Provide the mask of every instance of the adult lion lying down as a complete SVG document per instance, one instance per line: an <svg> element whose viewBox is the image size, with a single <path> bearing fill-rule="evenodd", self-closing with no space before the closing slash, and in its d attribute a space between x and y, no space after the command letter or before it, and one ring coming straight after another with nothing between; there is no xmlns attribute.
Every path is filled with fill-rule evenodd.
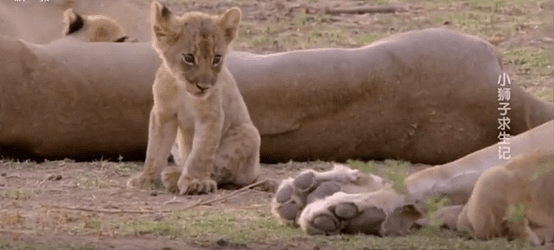
<svg viewBox="0 0 554 250"><path fill-rule="evenodd" d="M499 75L503 73L499 57L492 46L479 38L444 29L427 29L395 35L362 48L350 49L318 49L262 55L240 52L230 53L226 60L247 106L252 120L261 135L260 159L264 162L317 159L342 161L349 158L372 159L392 158L434 164L451 161L496 142L498 117L497 84ZM143 159L147 141L148 116L152 105L152 85L160 60L149 43L89 43L34 45L16 39L0 37L0 153L4 155L19 157L88 159L99 157L122 157L126 159ZM551 105L532 97L516 84L511 84L510 134L518 134L552 119Z"/></svg>
<svg viewBox="0 0 554 250"><path fill-rule="evenodd" d="M360 232L381 235L402 235L407 233L416 220L421 218L425 211L423 205L428 198L434 195L450 197L453 206L443 208L436 212L446 225L459 230L467 230L474 238L489 239L497 237L522 238L535 245L553 241L554 210L553 191L554 187L553 178L554 157L553 140L553 120L538 127L511 138L512 160L502 161L498 159L498 145L493 145L446 164L433 167L408 176L406 180L407 194L402 194L392 189L391 185L378 176L361 174L357 171L338 164L333 170L326 172L305 171L296 177L288 179L282 182L273 200L273 210L276 215L286 221L297 222L307 234L356 233Z"/></svg>

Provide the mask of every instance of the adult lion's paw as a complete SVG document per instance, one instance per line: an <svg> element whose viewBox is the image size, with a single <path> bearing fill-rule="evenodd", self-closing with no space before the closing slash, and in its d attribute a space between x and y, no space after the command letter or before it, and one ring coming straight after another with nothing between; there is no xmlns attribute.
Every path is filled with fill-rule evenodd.
<svg viewBox="0 0 554 250"><path fill-rule="evenodd" d="M200 179L191 177L186 175L182 175L179 179L178 183L179 191L180 195L192 195L205 194L217 191L217 183L213 180L209 178Z"/></svg>
<svg viewBox="0 0 554 250"><path fill-rule="evenodd" d="M132 177L128 180L127 184L127 188L132 189L147 189L152 187L153 186L157 187L160 184L158 179L154 176L150 175L147 175L142 172Z"/></svg>
<svg viewBox="0 0 554 250"><path fill-rule="evenodd" d="M383 223L387 217L383 209L375 207L365 207L359 204L356 198L361 194L347 194L340 192L331 196L324 200L319 200L308 205L302 212L298 220L301 227L306 233L311 235L316 234L321 234L330 235L343 232L348 233L361 233L381 235L381 229Z"/></svg>
<svg viewBox="0 0 554 250"><path fill-rule="evenodd" d="M411 228L416 220L420 219L422 215L411 202L408 201L406 196L398 193L392 189L388 188L377 191L365 193L348 194L343 192L338 192L322 200L318 200L306 206L298 219L298 223L304 232L308 234L323 234L327 235L341 233L355 234L359 233L372 234L382 236L401 236L410 232Z"/></svg>
<svg viewBox="0 0 554 250"><path fill-rule="evenodd" d="M311 170L304 171L294 178L290 178L282 182L275 195L272 204L272 209L273 213L284 221L291 222L296 225L296 220L306 205L332 195L337 192L341 191L351 193L363 192L375 188L382 188L382 179L376 180L377 176L366 176L359 173L358 170L351 169L343 165L335 164L333 170L322 172L318 172ZM377 182L378 187L374 187L373 182Z"/></svg>

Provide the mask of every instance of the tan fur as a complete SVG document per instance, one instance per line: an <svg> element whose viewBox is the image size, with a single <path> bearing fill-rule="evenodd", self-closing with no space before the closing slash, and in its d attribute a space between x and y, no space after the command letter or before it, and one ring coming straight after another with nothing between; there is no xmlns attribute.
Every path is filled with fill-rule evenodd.
<svg viewBox="0 0 554 250"><path fill-rule="evenodd" d="M73 11L73 9L69 8L63 13L64 23L63 35L73 39L84 42L122 42L128 40L125 30L122 27L117 21L104 15L81 15ZM79 17L82 20L83 24L78 30L73 31L70 27L79 21ZM73 33L68 34L70 31Z"/></svg>
<svg viewBox="0 0 554 250"><path fill-rule="evenodd" d="M150 116L148 144L144 171L129 180L127 187L134 188L162 181L169 190L183 194L196 194L216 191L218 183L230 183L242 186L253 183L259 175L259 157L260 137L250 118L245 104L232 76L223 62L231 42L236 37L241 15L239 8L233 8L218 17L196 12L187 13L179 17L174 17L167 8L154 1L152 5L152 27L154 34L153 46L162 59L162 64L158 70L153 87L154 103ZM186 159L183 168L170 168L163 172L172 146L177 134L182 156Z"/></svg>
<svg viewBox="0 0 554 250"><path fill-rule="evenodd" d="M252 120L262 137L260 160L265 163L310 160L342 161L348 159L401 159L416 163L444 164L498 142L498 102L496 97L498 77L502 70L490 46L484 41L468 35L444 29L427 29L402 33L364 47L351 49L329 48L293 51L263 55L233 51L227 55L226 61L248 108ZM121 155L126 160L143 160L146 152L149 114L152 107L152 84L161 61L150 43L73 43L37 45L1 36L0 41L0 75L4 76L0 81L0 147L5 148L0 153L11 157L43 159L62 159L66 157L83 160L106 158L116 159ZM552 119L552 105L537 99L512 82L510 104L511 134L516 135Z"/></svg>
<svg viewBox="0 0 554 250"><path fill-rule="evenodd" d="M499 159L498 154L498 150L499 144L495 144L467 155L457 160L441 165L435 166L413 174L407 177L406 182L411 197L417 201L424 201L432 195L439 193L449 197L451 201L451 205L465 204L468 200L478 179L484 171L491 168L506 162L506 159ZM520 155L527 155L535 152L539 150L546 152L552 151L554 147L552 137L554 122L550 121L514 137L511 137L510 141L511 157L514 158Z"/></svg>
<svg viewBox="0 0 554 250"><path fill-rule="evenodd" d="M446 164L433 167L410 175L405 181L408 195L398 193L385 186L379 190L363 190L368 184L351 182L347 184L362 187L356 188L340 184L340 191L317 201L305 203L298 202L295 183L301 183L301 177L284 181L277 191L273 204L274 214L284 219L296 220L305 232L310 234L346 232L362 232L385 235L406 233L414 221L426 213L425 202L430 197L436 195L449 197L455 205L441 208L436 214L443 224L453 229L466 230L475 238L488 240L497 237L506 237L510 239L524 239L535 245L553 241L554 210L553 191L554 142L552 141L554 121L550 121L526 132L511 138L511 160L498 160L498 143ZM340 173L346 173L353 171L346 168L339 173L335 171L326 175L325 181L337 181ZM319 190L320 186L312 185L310 190ZM419 225L426 225L425 219L421 219ZM289 211L302 210L296 215ZM314 179L319 180L317 172ZM313 195L308 192L302 196ZM416 210L410 205L415 203ZM291 206L299 203L298 207Z"/></svg>
<svg viewBox="0 0 554 250"><path fill-rule="evenodd" d="M411 175L407 178L406 182L411 198L420 203L432 195L443 195L450 198L452 206L446 207L438 211L437 215L449 228L461 230L468 230L473 237L481 239L491 239L497 237L506 237L510 239L524 239L535 245L553 241L553 182L552 173L554 145L553 139L554 121L550 121L537 127L511 138L511 160L506 161L498 157L498 144L493 145L446 164L433 167ZM520 218L513 221L507 213L510 207L520 204L525 207L525 214Z"/></svg>
<svg viewBox="0 0 554 250"><path fill-rule="evenodd" d="M476 184L469 200L458 217L457 226L459 230L468 229L474 237L487 240L496 237L508 237L508 239L525 239L535 246L553 240L554 211L553 200L553 151L548 152L539 152L523 155L514 159L503 165L485 171Z"/></svg>

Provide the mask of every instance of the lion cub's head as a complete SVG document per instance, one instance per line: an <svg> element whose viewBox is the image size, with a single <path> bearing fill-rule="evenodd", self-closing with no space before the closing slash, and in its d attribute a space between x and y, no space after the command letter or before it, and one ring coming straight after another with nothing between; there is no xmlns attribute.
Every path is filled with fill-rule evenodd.
<svg viewBox="0 0 554 250"><path fill-rule="evenodd" d="M167 68L179 83L184 84L187 91L194 96L203 96L213 88L217 81L218 74L222 69L224 59L230 44L236 36L241 17L241 9L234 7L219 15L212 15L196 12L190 12L178 17L174 16L166 7L154 1L151 9L152 27L154 35L153 46L159 54L163 61L163 67Z"/></svg>
<svg viewBox="0 0 554 250"><path fill-rule="evenodd" d="M69 8L63 13L65 26L63 31L65 36L71 36L83 42L126 42L128 38L120 24L113 19L102 15L83 16L73 11L73 9Z"/></svg>

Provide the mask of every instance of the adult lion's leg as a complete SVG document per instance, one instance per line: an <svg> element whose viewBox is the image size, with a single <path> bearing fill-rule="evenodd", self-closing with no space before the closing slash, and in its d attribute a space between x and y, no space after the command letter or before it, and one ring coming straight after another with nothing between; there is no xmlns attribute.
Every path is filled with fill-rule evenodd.
<svg viewBox="0 0 554 250"><path fill-rule="evenodd" d="M410 197L416 201L421 202L433 195L438 194L446 196L450 198L452 204L465 204L469 198L476 183L483 172L498 165L505 163L506 160L499 158L498 152L500 144L495 144L472 153L452 162L426 169L408 176L406 180L406 185L410 193ZM553 128L553 120L516 136L510 138L511 157L514 158L520 155L532 153L539 149L542 151L552 150L553 146L552 140Z"/></svg>
<svg viewBox="0 0 554 250"><path fill-rule="evenodd" d="M215 174L218 184L231 184L239 186L244 186L254 183L259 177L260 172L259 155L261 140L257 129L250 123L246 123L231 128L222 136L222 140L214 161L215 170Z"/></svg>
<svg viewBox="0 0 554 250"><path fill-rule="evenodd" d="M152 184L159 185L162 171L165 167L177 132L177 120L175 116L158 112L153 108L150 115L148 144L147 148L146 159L143 172L130 178L127 184L127 188L143 188L148 185Z"/></svg>
<svg viewBox="0 0 554 250"><path fill-rule="evenodd" d="M552 228L553 221L552 212L553 207L552 188L553 184L552 167L554 154L551 148L549 152L538 151L532 154L522 155L509 161L505 164L495 167L484 172L477 182L469 200L458 218L457 229L462 230L467 229L473 237L481 239L490 239L496 237L507 237L511 239L525 239L536 246L550 237L541 230L532 230L531 226L536 229L540 226Z"/></svg>
<svg viewBox="0 0 554 250"><path fill-rule="evenodd" d="M480 177L469 200L462 210L458 218L456 226L459 230L466 231L476 238L487 240L500 236L500 228L506 214L507 204L505 193L506 191L501 189L490 192L493 188L503 186L503 184L513 185L517 185L511 176L505 172L503 168L495 167L484 172Z"/></svg>

